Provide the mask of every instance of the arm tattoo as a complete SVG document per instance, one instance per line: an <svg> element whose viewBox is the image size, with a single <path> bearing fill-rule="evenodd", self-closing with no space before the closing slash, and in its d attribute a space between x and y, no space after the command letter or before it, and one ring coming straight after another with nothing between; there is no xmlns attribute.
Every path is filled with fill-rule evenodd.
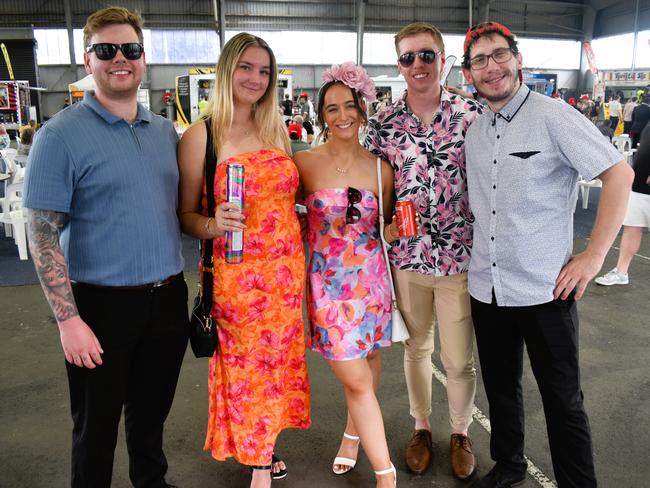
<svg viewBox="0 0 650 488"><path fill-rule="evenodd" d="M29 246L36 270L47 300L58 322L74 317L78 314L70 283L67 264L59 243L60 232L66 220L66 214L48 210L27 209L27 227Z"/></svg>

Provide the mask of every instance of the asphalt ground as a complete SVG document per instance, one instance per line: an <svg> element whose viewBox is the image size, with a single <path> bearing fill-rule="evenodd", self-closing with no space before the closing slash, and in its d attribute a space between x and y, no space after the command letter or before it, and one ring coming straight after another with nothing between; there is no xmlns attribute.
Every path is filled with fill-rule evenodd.
<svg viewBox="0 0 650 488"><path fill-rule="evenodd" d="M597 475L600 487L650 486L647 453L650 442L650 375L649 356L650 238L646 232L642 246L631 267L629 286L602 287L592 284L579 304L582 380L586 406L592 428ZM48 488L69 486L71 426L66 375L56 325L38 284L10 285L16 268L28 278L30 262L0 268L0 339L0 487ZM288 465L289 477L272 485L280 487L374 487L374 476L363 452L355 469L344 477L331 474L331 464L337 450L344 425L345 405L342 390L322 357L308 351L312 397L312 427L306 431L286 430L280 437L276 448ZM207 360L196 360L188 349L172 410L166 424L165 447L170 466L168 481L183 488L248 486L250 473L234 461L216 462L202 448L206 427L207 403ZM438 380L433 378L433 412L434 465L422 477L408 474L404 461L404 449L412 429L402 365L403 347L398 344L383 351L383 376L379 394L392 458L398 470L398 487L466 487L470 484L453 479L449 464L449 429L445 390ZM554 478L547 441L541 401L529 365L525 365L523 382L526 407L526 454L543 475ZM490 470L489 434L477 421L469 428L481 474ZM129 487L128 465L123 432L120 432L114 466L113 487ZM576 253L586 246L585 219L594 218L580 210L576 212ZM477 361L479 380L475 406L487 416L488 410ZM603 271L613 268L617 254L612 248ZM196 272L185 272L188 284L196 284ZM528 487L542 486L529 475ZM432 362L442 371L437 353Z"/></svg>

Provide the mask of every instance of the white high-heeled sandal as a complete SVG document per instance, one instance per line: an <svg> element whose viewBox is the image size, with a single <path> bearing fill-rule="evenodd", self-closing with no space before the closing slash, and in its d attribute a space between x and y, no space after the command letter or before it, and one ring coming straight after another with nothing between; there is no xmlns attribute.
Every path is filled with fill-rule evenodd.
<svg viewBox="0 0 650 488"><path fill-rule="evenodd" d="M375 475L379 476L383 475L392 474L394 475L394 479L395 487L397 482L396 470L393 464L391 462L391 467L383 470L374 471Z"/></svg>
<svg viewBox="0 0 650 488"><path fill-rule="evenodd" d="M344 457L340 457L336 456L334 460L332 468L333 473L337 475L345 474L352 470L356 466L357 460L355 459ZM361 437L348 434L344 432L343 437L356 442L358 444ZM346 469L337 468L337 466L344 466L349 467Z"/></svg>

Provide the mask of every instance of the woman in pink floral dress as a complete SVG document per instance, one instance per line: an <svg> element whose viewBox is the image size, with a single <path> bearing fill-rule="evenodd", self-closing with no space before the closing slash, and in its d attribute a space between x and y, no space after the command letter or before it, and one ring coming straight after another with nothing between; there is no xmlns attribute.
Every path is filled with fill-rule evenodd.
<svg viewBox="0 0 650 488"><path fill-rule="evenodd" d="M335 474L344 474L355 466L360 441L376 474L377 487L395 486L395 471L390 461L380 408L375 394L380 374L380 348L391 345L391 295L378 224L378 192L383 191L384 213L390 217L392 211L393 173L387 161L381 162L383 187L378 189L376 158L359 144L359 127L366 122L364 102L374 100L374 85L363 68L348 62L325 71L318 101L318 120L326 139L325 143L311 150L298 153L294 157L300 173L308 214L309 237L308 292L307 302L310 325L310 346L328 361L336 377L343 385L348 407L347 426L332 469ZM386 234L390 236L395 227L392 223Z"/></svg>

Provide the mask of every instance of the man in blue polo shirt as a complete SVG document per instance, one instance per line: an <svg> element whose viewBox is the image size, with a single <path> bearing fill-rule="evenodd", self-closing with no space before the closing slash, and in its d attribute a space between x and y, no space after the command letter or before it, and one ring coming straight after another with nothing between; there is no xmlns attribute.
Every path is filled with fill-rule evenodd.
<svg viewBox="0 0 650 488"><path fill-rule="evenodd" d="M31 151L25 183L24 206L28 208L28 230L32 257L47 299L57 321L67 369L74 426L72 449L72 487L110 487L119 418L124 407L130 478L135 487L166 488L167 463L162 447L163 424L170 410L188 338L187 288L182 275L181 235L176 213L178 180L176 157L177 137L170 123L137 103L137 91L145 71L141 18L125 9L116 7L100 10L90 16L84 29L85 68L95 79L95 95L87 93L83 101L58 114L39 131Z"/></svg>
<svg viewBox="0 0 650 488"><path fill-rule="evenodd" d="M474 485L478 488L501 488L521 486L525 481L527 463L524 457L524 413L521 382L524 342L542 397L555 476L559 487L596 487L589 422L583 404L578 357L578 321L575 301L581 299L590 280L597 274L623 220L633 175L631 168L590 122L569 106L533 92L522 83L522 58L513 35L506 27L495 22L483 22L468 31L464 45L463 73L487 101L488 109L469 127L465 141L469 202L475 218L473 247L468 280L475 334L492 427L491 455L497 465ZM586 179L601 178L603 185L598 213L587 250L572 257L574 213L578 174Z"/></svg>

